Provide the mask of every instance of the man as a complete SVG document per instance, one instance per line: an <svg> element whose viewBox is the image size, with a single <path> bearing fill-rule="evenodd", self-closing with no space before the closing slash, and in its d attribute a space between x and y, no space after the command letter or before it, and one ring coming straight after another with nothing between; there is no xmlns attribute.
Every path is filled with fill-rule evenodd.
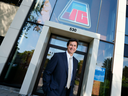
<svg viewBox="0 0 128 96"><path fill-rule="evenodd" d="M73 90L75 79L76 71L78 63L78 59L77 61L73 56L73 54L76 50L78 46L78 41L75 39L70 39L67 43L67 51L65 52L59 53L55 53L54 55L49 62L44 72L43 77L43 90L46 94L46 96L73 96Z"/></svg>

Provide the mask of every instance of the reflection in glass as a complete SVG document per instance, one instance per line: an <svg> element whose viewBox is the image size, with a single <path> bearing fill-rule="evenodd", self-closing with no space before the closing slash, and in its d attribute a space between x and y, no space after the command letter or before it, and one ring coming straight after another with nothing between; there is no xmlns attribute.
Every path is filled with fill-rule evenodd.
<svg viewBox="0 0 128 96"><path fill-rule="evenodd" d="M89 31L96 32L98 21L100 6L102 0L58 0L54 10L52 16L50 20L51 21L67 25L75 27L82 29L85 29ZM71 19L69 20L66 19L65 22L59 19L59 17L61 14L65 14L64 17L69 19L68 17L70 16L68 15L72 13L71 12L72 9L73 10L74 5L72 6L68 5L69 1L70 2L73 1L77 1L81 3L81 4L76 3L78 4L78 7L76 8L78 12L82 11L83 12L82 10L86 10L86 12L84 15L84 12L82 15L74 14L76 13L75 10L73 16L70 17L73 17L73 18L69 18ZM83 27L83 23L82 24L81 26L81 21L82 23L84 21L80 19L84 19L82 18L86 19L84 18L86 17L90 17L90 19L88 18L89 22L88 20L88 25L90 21L90 26L88 28L84 26ZM78 17L81 16L79 17L84 16L81 18L79 18L78 22L76 19L72 19L74 18L76 18L78 15ZM80 6L83 4L86 4L90 7L88 8L86 7L88 6L82 6L84 7ZM75 20L72 24L68 22L73 20ZM68 6L69 8L69 10L65 11L67 12L64 11ZM86 14L90 15L89 16L85 16L85 15ZM78 26L78 23L80 23L80 26ZM70 9L71 7L71 9L70 11ZM89 9L87 10L85 9Z"/></svg>
<svg viewBox="0 0 128 96"><path fill-rule="evenodd" d="M126 17L126 21L125 28L125 34L128 35L128 17ZM128 11L128 10L127 9L127 11ZM128 15L128 12L127 13Z"/></svg>
<svg viewBox="0 0 128 96"><path fill-rule="evenodd" d="M29 18L28 16L28 21L34 22L37 23L44 24L44 22L49 20L52 10L56 0L38 0L34 1L36 2L31 12L30 13Z"/></svg>
<svg viewBox="0 0 128 96"><path fill-rule="evenodd" d="M22 33L20 35L14 50L15 50L14 53L9 61L8 63L7 61L7 68L8 68L4 77L4 82L8 84L10 84L14 86L21 87L21 85L23 81L25 75L30 62L34 51L39 37L41 32L42 26L29 23L26 23L22 30Z"/></svg>
<svg viewBox="0 0 128 96"><path fill-rule="evenodd" d="M128 36L125 36L125 44L128 44Z"/></svg>
<svg viewBox="0 0 128 96"><path fill-rule="evenodd" d="M126 43L124 46L124 57L128 57L128 45Z"/></svg>
<svg viewBox="0 0 128 96"><path fill-rule="evenodd" d="M75 83L73 91L74 96L77 96L77 94L79 86L80 78L82 70L83 63L84 57L84 55L79 55L81 54L74 53L74 57L77 58L78 62L78 69L76 75ZM41 77L40 77L37 89L38 94L39 93L43 93L42 88L43 84L42 79L43 81L43 73L46 67L48 62L54 54L55 53L61 52L65 52L66 51L62 50L50 47L48 52L47 56L43 69L42 74L41 72Z"/></svg>
<svg viewBox="0 0 128 96"><path fill-rule="evenodd" d="M114 48L113 44L111 44L100 41L100 43L98 51L98 55L96 67L97 66L101 68L104 68L105 69L105 73L104 82L102 82L98 80L96 80L98 81L94 80L93 85L92 96L109 96L110 92L110 84L111 80L110 82L111 74L111 66L113 54L113 46Z"/></svg>
<svg viewBox="0 0 128 96"><path fill-rule="evenodd" d="M53 35L52 35L51 39L50 44L52 44L63 47L67 48L67 44L68 40L69 39L61 37ZM88 44L83 42L80 42L80 40L78 46L77 51L87 52L87 48Z"/></svg>
<svg viewBox="0 0 128 96"><path fill-rule="evenodd" d="M77 72L76 75L75 80L75 84L73 90L73 95L76 96L77 96L79 86L80 80L81 75L83 66L84 56L85 55L79 55L81 54L74 53L74 57L77 58L78 62Z"/></svg>
<svg viewBox="0 0 128 96"><path fill-rule="evenodd" d="M126 16L125 29L125 34L128 35L128 4L126 7Z"/></svg>
<svg viewBox="0 0 128 96"><path fill-rule="evenodd" d="M100 43L99 47L98 52L97 65L101 67L105 65L104 64L105 60L110 60L113 56L113 44L111 44L104 42L100 41Z"/></svg>
<svg viewBox="0 0 128 96"><path fill-rule="evenodd" d="M101 34L101 37L99 37L103 40L109 41L112 42L114 41L115 30L116 18L117 3L117 0L103 0L102 3L100 17L99 22L98 33Z"/></svg>
<svg viewBox="0 0 128 96"><path fill-rule="evenodd" d="M122 89L121 96L126 96L128 93L127 94L128 86L128 58L124 57L124 58L123 62L124 60L123 65L123 71L122 84Z"/></svg>

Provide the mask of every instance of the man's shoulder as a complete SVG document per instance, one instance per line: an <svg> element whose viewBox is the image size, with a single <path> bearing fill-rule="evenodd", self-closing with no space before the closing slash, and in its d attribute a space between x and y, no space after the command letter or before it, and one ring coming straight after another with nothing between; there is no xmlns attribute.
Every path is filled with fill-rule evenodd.
<svg viewBox="0 0 128 96"><path fill-rule="evenodd" d="M74 60L77 62L79 61L73 56Z"/></svg>

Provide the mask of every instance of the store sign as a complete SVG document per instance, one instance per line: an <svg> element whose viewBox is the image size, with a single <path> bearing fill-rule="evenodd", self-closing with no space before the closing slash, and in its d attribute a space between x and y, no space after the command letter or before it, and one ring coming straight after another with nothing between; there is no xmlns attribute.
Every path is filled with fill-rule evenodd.
<svg viewBox="0 0 128 96"><path fill-rule="evenodd" d="M103 68L96 66L95 73L94 80L102 82L104 82L105 74L105 68Z"/></svg>
<svg viewBox="0 0 128 96"><path fill-rule="evenodd" d="M73 0L69 2L65 7L61 13L58 18L60 21L76 25L82 27L90 28L91 26L90 20L89 5L87 4L76 1L73 1Z"/></svg>

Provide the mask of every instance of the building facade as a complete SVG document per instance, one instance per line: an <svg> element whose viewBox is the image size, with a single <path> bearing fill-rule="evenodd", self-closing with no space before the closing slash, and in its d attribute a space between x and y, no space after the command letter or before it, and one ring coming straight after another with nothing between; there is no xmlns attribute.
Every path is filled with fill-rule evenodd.
<svg viewBox="0 0 128 96"><path fill-rule="evenodd" d="M31 95L31 94L43 96L43 92L42 88L43 84L43 73L46 67L49 60L50 60L54 53L59 52L64 52L66 49L66 42L71 38L75 38L79 40L78 48L74 56L79 60L75 82L73 92L74 96L126 96L128 87L128 74L127 76L128 68L128 54L127 50L128 44L127 34L128 26L127 19L128 15L127 4L128 4L126 0L62 0L23 0L16 13L15 17L12 22L3 40L1 40L0 51L0 85L12 87L20 89L19 94L26 95Z"/></svg>

